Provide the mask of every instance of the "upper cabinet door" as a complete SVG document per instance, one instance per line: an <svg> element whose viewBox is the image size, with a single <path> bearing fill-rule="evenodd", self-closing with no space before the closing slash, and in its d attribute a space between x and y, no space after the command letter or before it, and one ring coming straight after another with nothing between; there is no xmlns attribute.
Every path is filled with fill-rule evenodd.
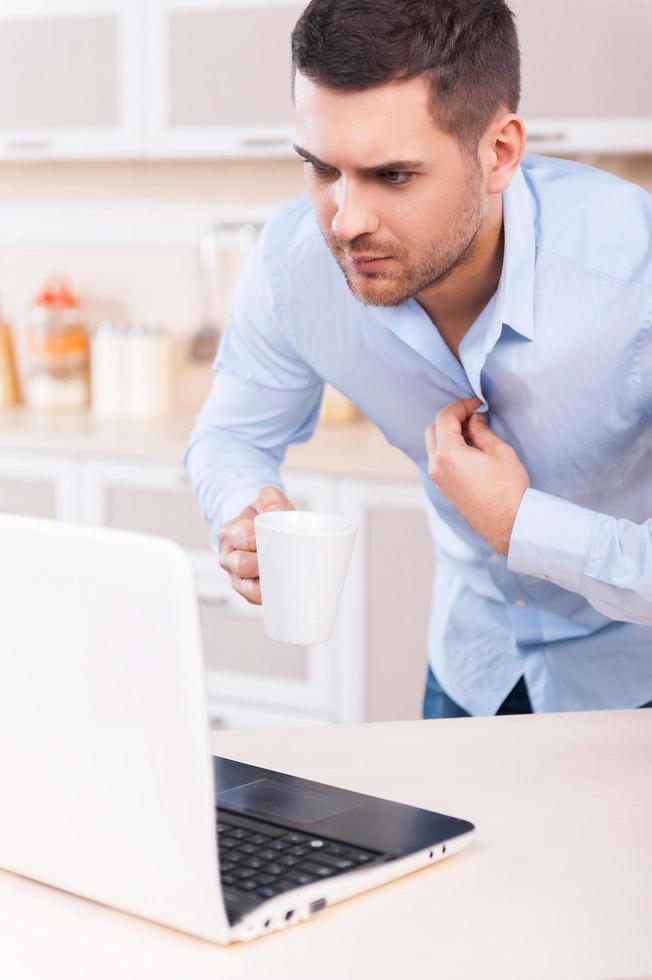
<svg viewBox="0 0 652 980"><path fill-rule="evenodd" d="M651 151L652 145L652 0L509 0L516 17L522 56L522 112L527 124L529 148L532 152L546 151L559 153Z"/></svg>
<svg viewBox="0 0 652 980"><path fill-rule="evenodd" d="M294 0L151 0L149 114L149 151L156 156L200 157L291 156L294 131L294 116L290 92L290 33L305 4Z"/></svg>
<svg viewBox="0 0 652 980"><path fill-rule="evenodd" d="M54 159L117 158L136 155L142 151L140 131L141 75L140 33L147 0L0 0L0 159Z"/></svg>

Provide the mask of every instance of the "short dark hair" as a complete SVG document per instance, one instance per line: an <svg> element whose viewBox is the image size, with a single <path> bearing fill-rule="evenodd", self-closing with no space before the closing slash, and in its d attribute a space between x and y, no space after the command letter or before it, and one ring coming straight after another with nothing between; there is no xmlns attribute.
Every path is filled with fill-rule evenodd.
<svg viewBox="0 0 652 980"><path fill-rule="evenodd" d="M504 0L311 0L296 24L291 37L293 88L296 71L317 83L338 91L359 91L400 79L409 79L426 73L432 86L431 106L435 120L441 129L457 138L464 148L475 153L480 138L500 107L516 113L520 96L520 59L514 15Z"/></svg>

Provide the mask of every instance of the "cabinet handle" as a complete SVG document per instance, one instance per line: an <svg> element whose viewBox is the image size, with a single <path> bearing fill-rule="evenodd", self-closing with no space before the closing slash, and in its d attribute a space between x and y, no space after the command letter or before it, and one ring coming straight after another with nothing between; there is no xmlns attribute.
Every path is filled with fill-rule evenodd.
<svg viewBox="0 0 652 980"><path fill-rule="evenodd" d="M26 140L14 140L6 143L5 148L8 151L17 151L21 152L28 151L33 151L44 152L51 148L52 144L52 140L48 139Z"/></svg>
<svg viewBox="0 0 652 980"><path fill-rule="evenodd" d="M291 142L289 138L285 136L255 137L243 137L240 142L244 146L254 147L279 146L290 146Z"/></svg>
<svg viewBox="0 0 652 980"><path fill-rule="evenodd" d="M567 140L567 134L563 132L549 133L535 133L527 133L527 141L530 143L540 143L563 142Z"/></svg>

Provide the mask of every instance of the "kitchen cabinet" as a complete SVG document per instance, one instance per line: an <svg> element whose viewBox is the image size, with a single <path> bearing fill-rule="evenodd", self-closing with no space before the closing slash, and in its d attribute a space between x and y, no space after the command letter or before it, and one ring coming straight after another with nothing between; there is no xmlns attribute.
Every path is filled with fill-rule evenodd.
<svg viewBox="0 0 652 980"><path fill-rule="evenodd" d="M294 116L290 95L290 33L305 5L304 0L0 0L0 160L28 159L201 158L293 157ZM617 14L612 0L513 0L522 51L523 97L520 110L526 121L530 151L558 153L643 152L652 149L652 94L648 70L652 7L650 0L619 0Z"/></svg>
<svg viewBox="0 0 652 980"><path fill-rule="evenodd" d="M305 4L290 0L153 0L150 9L150 57L147 141L150 153L156 156L194 157L211 156L287 156L291 151L294 128L294 116L290 92L290 33Z"/></svg>
<svg viewBox="0 0 652 980"><path fill-rule="evenodd" d="M343 600L342 627L347 639L347 649L357 651L354 660L358 668L357 684L354 691L349 690L348 711L367 721L404 720L420 717L427 667L427 633L434 569L433 546L426 513L426 496L420 485L377 481L344 480L339 488L339 509L359 525L350 578ZM351 683L350 676L342 682Z"/></svg>
<svg viewBox="0 0 652 980"><path fill-rule="evenodd" d="M44 456L21 453L1 452L0 457L0 512L18 515L51 519L74 520L78 517L78 468L75 462L66 458Z"/></svg>
<svg viewBox="0 0 652 980"><path fill-rule="evenodd" d="M652 87L650 83L650 38L652 34L652 3L647 0L521 0L510 0L510 6L515 15L519 33L522 63L522 96L520 110L527 123L528 151L557 153L648 152L652 146Z"/></svg>
<svg viewBox="0 0 652 980"><path fill-rule="evenodd" d="M0 0L0 159L72 159L133 157L141 154L141 70L144 5L132 0Z"/></svg>
<svg viewBox="0 0 652 980"><path fill-rule="evenodd" d="M425 517L425 494L415 482L372 479L287 469L284 476L288 493L297 508L341 513L358 522L359 528L340 613L330 642L311 648L274 643L265 636L260 606L252 606L234 592L210 544L211 531L203 520L181 463L155 459L135 460L127 455L75 452L70 442L67 451L3 450L0 454L0 511L84 522L173 538L187 553L195 570L204 646L211 723L225 727L296 725L419 717L425 672L426 633L432 572L432 549Z"/></svg>

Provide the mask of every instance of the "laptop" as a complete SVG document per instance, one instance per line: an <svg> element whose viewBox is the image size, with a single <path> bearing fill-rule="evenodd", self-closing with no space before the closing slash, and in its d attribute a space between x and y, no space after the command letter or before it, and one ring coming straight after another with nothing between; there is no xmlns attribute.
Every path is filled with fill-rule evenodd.
<svg viewBox="0 0 652 980"><path fill-rule="evenodd" d="M475 827L467 821L211 755L198 605L192 566L183 549L166 539L95 527L0 514L0 771L3 780L0 813L0 867L95 901L218 943L247 940L322 914L332 904L441 860L466 846Z"/></svg>

